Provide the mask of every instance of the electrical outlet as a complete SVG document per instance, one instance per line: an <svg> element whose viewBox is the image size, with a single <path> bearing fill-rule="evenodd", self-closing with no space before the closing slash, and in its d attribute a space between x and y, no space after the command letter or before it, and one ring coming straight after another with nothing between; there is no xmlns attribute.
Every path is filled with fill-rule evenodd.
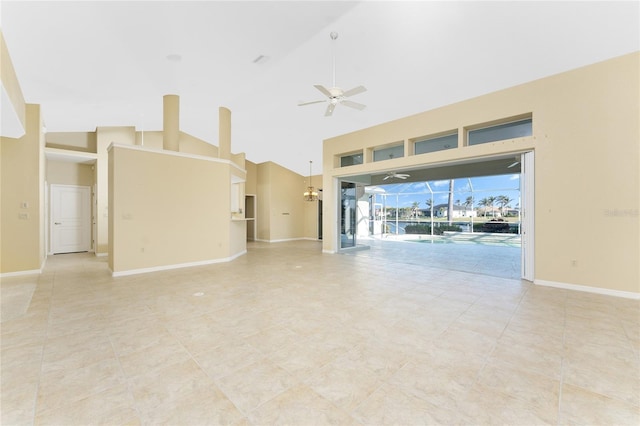
<svg viewBox="0 0 640 426"><path fill-rule="evenodd" d="M29 218L29 214L27 213L20 213L19 215L19 219L22 220L28 220Z"/></svg>

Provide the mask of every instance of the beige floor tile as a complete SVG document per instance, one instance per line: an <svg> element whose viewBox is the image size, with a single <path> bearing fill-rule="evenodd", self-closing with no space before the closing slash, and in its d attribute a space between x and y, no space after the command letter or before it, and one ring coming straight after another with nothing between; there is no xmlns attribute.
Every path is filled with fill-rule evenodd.
<svg viewBox="0 0 640 426"><path fill-rule="evenodd" d="M217 379L231 374L237 370L263 360L266 356L263 352L259 351L249 344L239 339L230 339L225 343L207 351L201 352L193 356L201 368L212 378Z"/></svg>
<svg viewBox="0 0 640 426"><path fill-rule="evenodd" d="M10 383L5 382L4 371L2 373L2 383L0 389L0 424L5 425L29 425L33 423L36 401L38 390L38 378L31 379L16 380Z"/></svg>
<svg viewBox="0 0 640 426"><path fill-rule="evenodd" d="M476 381L484 363L476 358L469 358L453 363L450 359L440 358L430 362L422 360L422 362L410 362L397 372L388 382L410 395L417 397L437 406L451 406L452 401L463 398Z"/></svg>
<svg viewBox="0 0 640 426"><path fill-rule="evenodd" d="M191 356L175 337L168 335L161 338L155 343L135 352L131 352L118 357L125 376L130 378L153 371L184 361L190 360Z"/></svg>
<svg viewBox="0 0 640 426"><path fill-rule="evenodd" d="M342 425L346 426L359 424L353 418L305 386L298 385L277 396L250 413L249 420L252 424L259 425Z"/></svg>
<svg viewBox="0 0 640 426"><path fill-rule="evenodd" d="M631 350L631 357L626 359L618 353L617 358L614 351L609 357L603 357L595 352L591 354L582 348L569 351L565 358L563 369L563 383L573 385L635 405L640 407L640 368L637 356Z"/></svg>
<svg viewBox="0 0 640 426"><path fill-rule="evenodd" d="M384 385L379 388L352 413L353 417L363 425L425 425L448 424L457 424L458 414L446 406L437 406L417 397L406 390L393 385Z"/></svg>
<svg viewBox="0 0 640 426"><path fill-rule="evenodd" d="M452 325L440 335L434 342L434 346L444 349L448 349L462 351L478 356L485 357L491 353L496 345L497 338L493 337L462 327Z"/></svg>
<svg viewBox="0 0 640 426"><path fill-rule="evenodd" d="M71 370L57 370L45 373L41 377L39 386L37 406L37 413L41 414L81 400L90 396L105 391L125 382L121 372L120 366L116 359L113 357L94 364Z"/></svg>
<svg viewBox="0 0 640 426"><path fill-rule="evenodd" d="M309 344L302 338L300 341L284 346L279 350L267 355L272 362L281 367L298 378L298 380L305 380L317 370L335 359L346 352L346 350L341 352L337 351L323 351Z"/></svg>
<svg viewBox="0 0 640 426"><path fill-rule="evenodd" d="M103 361L114 358L114 352L110 341L107 335L103 333L96 333L89 331L83 331L81 332L57 337L48 340L45 346L42 362L42 372L46 373L59 370L71 370L80 368Z"/></svg>
<svg viewBox="0 0 640 426"><path fill-rule="evenodd" d="M562 372L562 353L559 349L553 350L548 350L547 348L525 344L516 343L500 340L488 359L503 362L511 365L516 368L523 369L543 375L553 379L560 379Z"/></svg>
<svg viewBox="0 0 640 426"><path fill-rule="evenodd" d="M97 394L92 395L88 397L67 405L48 411L37 416L35 420L35 425L131 425L139 423L138 415L134 408L134 402L128 390L126 385L122 384Z"/></svg>
<svg viewBox="0 0 640 426"><path fill-rule="evenodd" d="M230 425L239 423L244 417L229 399L218 389L214 387L210 387L177 394L173 397L164 399L162 404L153 410L145 411L143 415L143 424L154 425L160 424L173 425Z"/></svg>
<svg viewBox="0 0 640 426"><path fill-rule="evenodd" d="M346 412L350 412L379 387L382 381L376 372L363 366L358 366L351 363L343 363L341 357L339 359L326 365L314 373L310 378L305 381L305 384L318 394Z"/></svg>
<svg viewBox="0 0 640 426"><path fill-rule="evenodd" d="M283 325L278 325L266 328L254 334L244 337L244 341L248 343L255 348L265 353L275 352L286 345L293 344L301 339L299 335Z"/></svg>
<svg viewBox="0 0 640 426"><path fill-rule="evenodd" d="M506 394L532 406L538 414L545 422L554 423L557 416L559 400L560 381L528 371L526 365L516 368L506 363L493 360L483 369L478 378L478 385L485 389L490 389L495 392Z"/></svg>
<svg viewBox="0 0 640 426"><path fill-rule="evenodd" d="M512 396L501 393L493 392L489 389L477 384L460 404L459 419L460 424L494 425L496 424L509 425L557 425L557 411L546 411L538 406Z"/></svg>
<svg viewBox="0 0 640 426"><path fill-rule="evenodd" d="M137 409L143 419L149 416L163 405L193 391L201 391L205 389L216 388L215 383L199 367L193 360L187 360L156 370L147 372L130 379L129 385L135 401Z"/></svg>
<svg viewBox="0 0 640 426"><path fill-rule="evenodd" d="M559 423L569 425L583 425L587 424L598 425L630 425L637 426L640 422L640 410L637 405L632 405L571 385L565 384L562 388Z"/></svg>
<svg viewBox="0 0 640 426"><path fill-rule="evenodd" d="M265 359L242 368L228 375L217 380L220 388L224 393L243 413L247 413L291 387L298 383L297 379L286 371L269 361Z"/></svg>
<svg viewBox="0 0 640 426"><path fill-rule="evenodd" d="M323 255L317 242L301 241L275 244L249 243L249 253L233 262L112 279L105 259L86 254L51 257L38 280L25 313L0 323L2 424L67 423L70 418L86 424L289 424L638 424L640 369L640 302L538 286L516 279L438 269L392 257Z"/></svg>
<svg viewBox="0 0 640 426"><path fill-rule="evenodd" d="M2 385L10 386L31 379L36 379L39 377L42 359L43 349L43 345L38 343L30 343L25 345L11 346L6 347L2 344L0 352L0 372L2 380Z"/></svg>

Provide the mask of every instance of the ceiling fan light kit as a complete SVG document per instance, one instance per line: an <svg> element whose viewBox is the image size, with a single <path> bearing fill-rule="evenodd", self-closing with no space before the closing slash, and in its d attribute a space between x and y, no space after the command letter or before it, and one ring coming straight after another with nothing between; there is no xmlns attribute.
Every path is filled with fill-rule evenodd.
<svg viewBox="0 0 640 426"><path fill-rule="evenodd" d="M326 99L299 103L298 106L303 106L312 104L328 102L325 112L325 116L331 116L337 104L341 104L345 106L360 110L366 109L366 105L349 100L349 97L365 92L367 89L361 85L346 91L336 86L335 77L335 52L334 50L332 65L333 76L332 87L328 88L322 85L315 85L313 86L328 98ZM330 32L330 38L334 41L339 37L337 32Z"/></svg>

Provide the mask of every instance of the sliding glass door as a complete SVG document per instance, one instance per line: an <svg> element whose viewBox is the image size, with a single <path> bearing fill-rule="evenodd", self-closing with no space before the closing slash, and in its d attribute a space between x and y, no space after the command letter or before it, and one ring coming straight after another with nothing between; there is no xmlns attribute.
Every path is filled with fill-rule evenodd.
<svg viewBox="0 0 640 426"><path fill-rule="evenodd" d="M357 223L357 202L356 193L357 185L356 183L341 181L340 184L340 249L356 247Z"/></svg>

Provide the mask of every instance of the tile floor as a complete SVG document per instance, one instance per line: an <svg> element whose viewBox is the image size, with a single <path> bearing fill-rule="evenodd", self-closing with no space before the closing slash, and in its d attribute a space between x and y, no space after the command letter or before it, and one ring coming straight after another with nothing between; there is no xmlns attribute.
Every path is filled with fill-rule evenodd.
<svg viewBox="0 0 640 426"><path fill-rule="evenodd" d="M111 278L104 259L85 254L51 256L42 275L2 279L2 289L10 288L11 299L16 300L16 284L24 283L28 303L2 319L1 424L6 425L50 425L137 424L210 425L335 424L342 425L497 424L529 425L538 424L640 424L640 301L535 286L517 279L447 270L409 262L375 257L322 254L319 242L304 241L274 244L250 243L248 254L229 263L117 278Z"/></svg>

